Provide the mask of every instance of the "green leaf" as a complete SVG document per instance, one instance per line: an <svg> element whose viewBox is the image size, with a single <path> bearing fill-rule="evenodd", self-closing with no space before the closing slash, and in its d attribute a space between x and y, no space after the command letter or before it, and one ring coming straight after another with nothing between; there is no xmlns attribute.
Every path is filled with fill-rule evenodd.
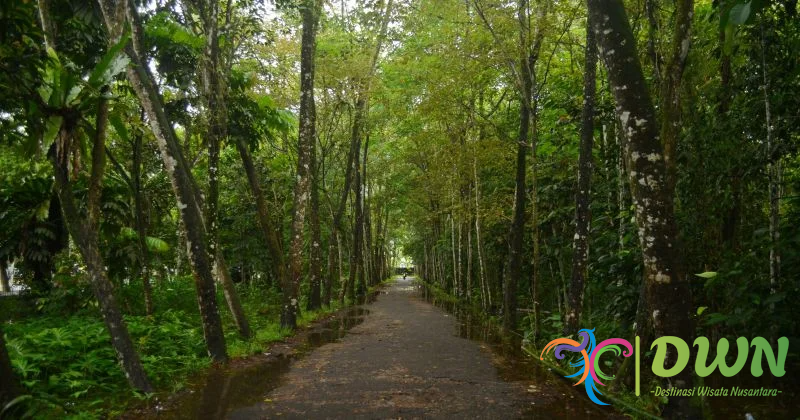
<svg viewBox="0 0 800 420"><path fill-rule="evenodd" d="M122 227L120 231L120 235L122 238L129 239L134 239L138 238L138 236L136 232L133 228L127 227Z"/></svg>
<svg viewBox="0 0 800 420"><path fill-rule="evenodd" d="M128 142L130 137L127 128L118 112L113 112L109 117L109 122L120 137L124 141Z"/></svg>
<svg viewBox="0 0 800 420"><path fill-rule="evenodd" d="M751 1L744 3L740 3L733 6L729 14L729 22L735 25L741 25L747 22L751 14Z"/></svg>
<svg viewBox="0 0 800 420"><path fill-rule="evenodd" d="M170 247L166 242L158 238L151 237L147 236L145 239L146 244L149 252L156 253L163 253L169 251Z"/></svg>
<svg viewBox="0 0 800 420"><path fill-rule="evenodd" d="M61 127L63 117L59 116L51 116L47 121L45 130L43 138L43 147L46 151L55 139Z"/></svg>
<svg viewBox="0 0 800 420"><path fill-rule="evenodd" d="M705 272L698 274L694 274L698 277L709 279L716 277L719 274L716 272Z"/></svg>
<svg viewBox="0 0 800 420"><path fill-rule="evenodd" d="M129 57L122 53L123 48L125 47L130 38L129 33L124 33L119 42L110 48L91 72L87 82L91 88L98 89L112 81L114 77L124 71L130 61Z"/></svg>
<svg viewBox="0 0 800 420"><path fill-rule="evenodd" d="M702 306L697 308L697 314L698 316L702 315L703 312L708 309L708 307Z"/></svg>

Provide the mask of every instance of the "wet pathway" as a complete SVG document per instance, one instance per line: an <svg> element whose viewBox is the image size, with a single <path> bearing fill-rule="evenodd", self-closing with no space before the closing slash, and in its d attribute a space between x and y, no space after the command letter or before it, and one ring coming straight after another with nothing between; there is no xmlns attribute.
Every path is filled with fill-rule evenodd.
<svg viewBox="0 0 800 420"><path fill-rule="evenodd" d="M562 394L555 405L552 396L544 399L536 386L522 381L504 381L492 361L493 356L489 347L458 336L458 321L442 310L419 298L419 292L410 279L398 278L382 292L375 302L368 306L370 313L361 324L351 329L343 339L321 347L294 364L281 385L265 396L264 401L250 407L231 410L227 417L235 419L264 418L491 418L529 418L541 413L542 417L568 417L586 414L587 405Z"/></svg>
<svg viewBox="0 0 800 420"><path fill-rule="evenodd" d="M340 316L305 333L305 344L299 354L288 352L281 354L280 345L262 358L256 357L240 368L211 371L201 387L190 390L163 409L143 416L148 418L247 419L275 418L302 419L352 419L477 418L504 419L527 418L602 418L619 415L592 403L580 391L521 353L518 345L504 345L493 329L473 320L469 312L434 300L423 288L412 280L399 277L383 288L373 303L351 309Z"/></svg>

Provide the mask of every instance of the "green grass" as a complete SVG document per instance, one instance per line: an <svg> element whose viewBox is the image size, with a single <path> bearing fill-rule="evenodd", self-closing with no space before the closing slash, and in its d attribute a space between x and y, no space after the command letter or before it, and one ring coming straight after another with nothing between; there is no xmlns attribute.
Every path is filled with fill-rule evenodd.
<svg viewBox="0 0 800 420"><path fill-rule="evenodd" d="M66 314L62 307L4 323L9 353L15 370L31 396L25 408L37 417L82 418L98 418L118 415L139 400L151 397L136 394L128 385L119 367L106 329L94 303L74 313ZM180 279L157 287L154 291L156 314L152 317L125 315L126 322L149 378L160 393L174 392L185 387L189 378L209 366L193 285L191 279ZM218 299L230 358L241 358L266 351L271 344L293 334L290 330L279 328L280 302L277 292L257 288L239 287L240 296L254 336L247 341L239 336L221 293ZM141 313L139 289L126 285L119 294L126 312ZM305 327L317 319L338 309L338 301L329 308L312 312L303 311L298 319L298 327Z"/></svg>

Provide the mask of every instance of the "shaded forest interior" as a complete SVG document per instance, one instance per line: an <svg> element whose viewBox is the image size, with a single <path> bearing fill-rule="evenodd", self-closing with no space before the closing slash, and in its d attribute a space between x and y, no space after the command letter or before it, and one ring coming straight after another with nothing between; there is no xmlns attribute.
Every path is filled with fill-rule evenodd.
<svg viewBox="0 0 800 420"><path fill-rule="evenodd" d="M588 327L599 337L640 337L645 350L656 337L729 339L760 336L797 342L799 325L793 304L800 298L800 157L800 23L797 0L520 0L501 2L482 0L178 0L34 0L1 2L0 20L0 411L8 415L108 417L118 415L140 401L183 389L189 377L212 364L256 354L317 319L356 302L394 274L412 270L431 288L457 301L533 349ZM686 398L633 397L631 367L619 357L605 369L618 375L609 392L642 412L679 418L700 413L697 402ZM668 383L689 388L698 378L687 368ZM644 376L646 386L667 386L661 378ZM797 346L789 349L787 365L797 366Z"/></svg>

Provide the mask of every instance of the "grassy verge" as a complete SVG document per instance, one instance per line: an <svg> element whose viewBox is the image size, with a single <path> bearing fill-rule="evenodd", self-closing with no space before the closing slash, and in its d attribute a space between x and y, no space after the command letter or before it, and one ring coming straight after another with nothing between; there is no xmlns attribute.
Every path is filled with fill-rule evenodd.
<svg viewBox="0 0 800 420"><path fill-rule="evenodd" d="M95 305L89 305L69 314L47 311L25 318L7 321L4 325L9 353L14 367L31 397L27 400L25 409L36 417L59 418L92 418L116 416L134 403L150 396L138 395L130 389L119 367L106 330ZM205 348L192 279L181 278L157 287L154 294L156 301L156 314L152 317L128 314L125 318L148 375L159 392L174 392L186 386L187 379L210 365ZM219 300L230 358L238 358L264 352L270 344L292 334L289 330L281 329L279 323L280 298L276 292L253 288L240 287L241 300L253 331L253 337L246 341L239 336L221 294ZM125 286L119 292L127 312L138 313L138 289ZM303 311L298 321L299 327L305 327L313 321L338 309L338 302L333 302L332 307L312 312Z"/></svg>

